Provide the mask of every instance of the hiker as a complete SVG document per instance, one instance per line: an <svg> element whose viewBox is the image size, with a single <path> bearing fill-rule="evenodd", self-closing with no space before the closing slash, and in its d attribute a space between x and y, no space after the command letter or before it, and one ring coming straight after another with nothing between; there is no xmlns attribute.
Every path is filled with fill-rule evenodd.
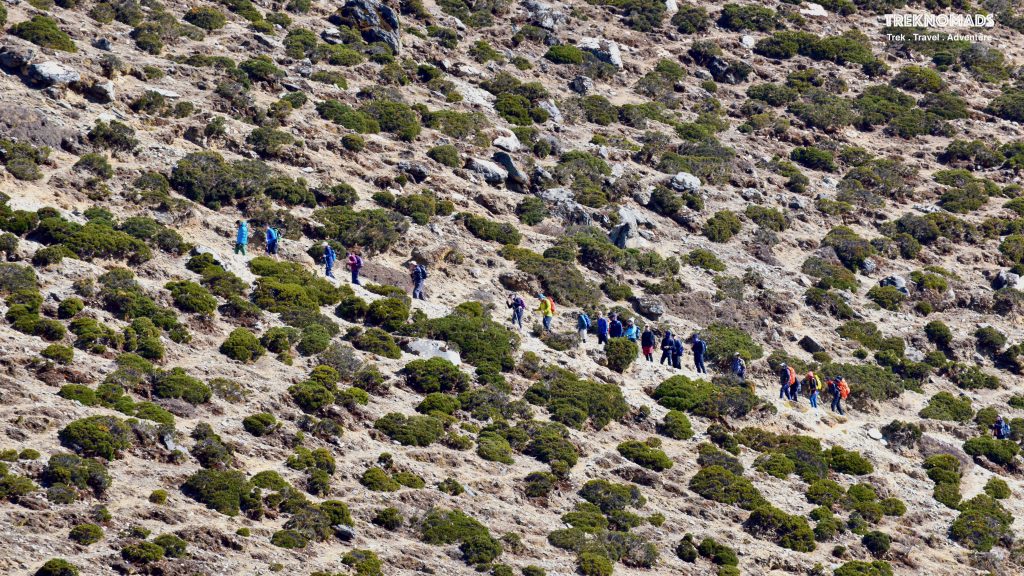
<svg viewBox="0 0 1024 576"><path fill-rule="evenodd" d="M745 381L745 363L739 352L735 352L731 364L731 372L741 381Z"/></svg>
<svg viewBox="0 0 1024 576"><path fill-rule="evenodd" d="M324 242L323 258L325 266L325 275L330 278L334 279L333 271L333 266L336 260L336 254L333 248L326 242Z"/></svg>
<svg viewBox="0 0 1024 576"><path fill-rule="evenodd" d="M792 399L790 395L790 390L796 379L795 371L784 362L780 366L779 378L780 380L780 399Z"/></svg>
<svg viewBox="0 0 1024 576"><path fill-rule="evenodd" d="M842 376L836 376L830 383L830 387L829 389L832 394L831 410L838 413L843 416L845 413L842 407L841 401L849 396L849 387L845 380Z"/></svg>
<svg viewBox="0 0 1024 576"><path fill-rule="evenodd" d="M268 226L265 233L266 248L266 252L271 255L277 255L278 251L278 247L279 233L277 229L272 226Z"/></svg>
<svg viewBox="0 0 1024 576"><path fill-rule="evenodd" d="M634 319L628 319L627 325L624 332L624 336L631 342L636 342L639 338L640 332L639 328L635 323Z"/></svg>
<svg viewBox="0 0 1024 576"><path fill-rule="evenodd" d="M512 310L512 324L522 331L522 321L526 305L524 300L516 294L510 293L507 302L507 307Z"/></svg>
<svg viewBox="0 0 1024 576"><path fill-rule="evenodd" d="M821 378L812 371L808 371L803 380L803 386L807 389L810 396L813 396L815 391L818 391L822 389Z"/></svg>
<svg viewBox="0 0 1024 576"><path fill-rule="evenodd" d="M810 396L810 406L814 409L816 414L818 409L818 402L821 382L819 378L817 381L817 385L812 385Z"/></svg>
<svg viewBox="0 0 1024 576"><path fill-rule="evenodd" d="M543 325L545 330L550 333L551 331L551 323L554 312L554 305L552 300L548 298L542 293L537 296L539 300L539 307L537 311L543 316Z"/></svg>
<svg viewBox="0 0 1024 576"><path fill-rule="evenodd" d="M615 338L623 336L623 325L621 321L615 313L610 314L610 321L609 334L611 338Z"/></svg>
<svg viewBox="0 0 1024 576"><path fill-rule="evenodd" d="M681 369L681 364L684 351L684 345L682 340L677 335L673 339L672 358L673 368L677 369Z"/></svg>
<svg viewBox="0 0 1024 576"><path fill-rule="evenodd" d="M992 426L992 429L996 438L1000 440L1004 440L1009 439L1011 432L1010 426L1002 416L999 416Z"/></svg>
<svg viewBox="0 0 1024 576"><path fill-rule="evenodd" d="M673 359L673 348L674 344L672 332L667 330L661 341L661 345L662 355L659 364L663 365L667 360L671 366L674 364Z"/></svg>
<svg viewBox="0 0 1024 576"><path fill-rule="evenodd" d="M577 316L577 327L579 338L579 344L581 345L585 342L587 333L591 326L591 321L588 315L584 311L580 311Z"/></svg>
<svg viewBox="0 0 1024 576"><path fill-rule="evenodd" d="M801 379L797 378L794 373L792 381L789 386L789 396L790 400L796 403L799 403L800 394L801 392Z"/></svg>
<svg viewBox="0 0 1024 576"><path fill-rule="evenodd" d="M706 343L701 339L699 335L695 333L692 337L692 344L691 348L694 354L694 363L696 371L701 374L707 374L704 362L704 357L707 347Z"/></svg>
<svg viewBox="0 0 1024 576"><path fill-rule="evenodd" d="M355 285L361 285L359 278L360 271L363 266L363 261L359 253L358 248L353 248L348 252L346 266L351 273L351 282Z"/></svg>
<svg viewBox="0 0 1024 576"><path fill-rule="evenodd" d="M599 346L607 343L609 335L608 333L609 329L609 324L608 319L604 317L603 313L599 313L596 325L598 341Z"/></svg>
<svg viewBox="0 0 1024 576"><path fill-rule="evenodd" d="M649 325L647 326L641 334L641 346L643 355L648 362L653 362L653 351L655 344L655 336Z"/></svg>
<svg viewBox="0 0 1024 576"><path fill-rule="evenodd" d="M423 289L425 281L428 276L426 268L414 260L409 263L410 269L410 275L413 285L412 297L415 299L425 300Z"/></svg>
<svg viewBox="0 0 1024 576"><path fill-rule="evenodd" d="M236 220L236 225L237 229L236 236L236 242L234 250L234 254L239 254L246 255L246 248L248 243L249 233L248 223L244 220Z"/></svg>

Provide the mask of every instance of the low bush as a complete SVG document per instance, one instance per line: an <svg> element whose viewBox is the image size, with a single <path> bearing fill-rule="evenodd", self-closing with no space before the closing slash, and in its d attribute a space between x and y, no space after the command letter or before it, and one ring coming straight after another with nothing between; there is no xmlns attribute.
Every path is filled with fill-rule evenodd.
<svg viewBox="0 0 1024 576"><path fill-rule="evenodd" d="M617 448L618 452L625 458L643 467L659 472L672 468L673 462L662 450L650 445L650 440L647 443L634 440L620 443Z"/></svg>
<svg viewBox="0 0 1024 576"><path fill-rule="evenodd" d="M1014 462L1020 450L1020 446L1015 442L1007 439L1000 440L990 436L982 436L967 440L963 446L965 452L972 456L983 456L990 461L998 465L1005 466L1011 466Z"/></svg>
<svg viewBox="0 0 1024 576"><path fill-rule="evenodd" d="M637 357L639 353L639 346L634 342L624 338L613 338L608 340L605 346L605 353L607 360L607 366L612 370L619 373L623 373L632 363Z"/></svg>
<svg viewBox="0 0 1024 576"><path fill-rule="evenodd" d="M39 569L34 572L34 576L79 576L80 572L77 566L65 560L55 558L46 561Z"/></svg>
<svg viewBox="0 0 1024 576"><path fill-rule="evenodd" d="M274 431L277 427L277 422L273 415L268 413L258 413L249 416L243 419L242 425L245 430L254 436L260 437L268 434Z"/></svg>
<svg viewBox="0 0 1024 576"><path fill-rule="evenodd" d="M723 210L715 213L705 224L703 231L704 235L713 242L722 243L726 242L742 230L742 224L738 217L732 212L727 210Z"/></svg>
<svg viewBox="0 0 1024 576"><path fill-rule="evenodd" d="M803 517L788 514L772 506L768 505L754 509L743 524L744 530L756 537L773 541L779 546L801 552L812 552L816 547L814 534L807 522Z"/></svg>
<svg viewBox="0 0 1024 576"><path fill-rule="evenodd" d="M236 516L241 509L243 501L248 501L252 487L242 472L231 470L221 470L203 469L191 475L182 486L183 493L212 509L229 516Z"/></svg>
<svg viewBox="0 0 1024 576"><path fill-rule="evenodd" d="M734 504L746 510L753 510L766 504L764 498L748 479L729 471L721 466L716 465L703 468L689 481L689 488L702 497L725 504Z"/></svg>
<svg viewBox="0 0 1024 576"><path fill-rule="evenodd" d="M950 535L953 540L972 550L986 552L992 549L995 545L1009 541L1012 537L1011 526L1013 522L1013 516L1000 505L998 501L986 495L979 495L961 504L960 509L960 514L950 527Z"/></svg>
<svg viewBox="0 0 1024 576"><path fill-rule="evenodd" d="M659 433L676 440L683 440L691 438L694 434L691 423L685 413L677 410L669 410L666 414L663 421L658 427Z"/></svg>
<svg viewBox="0 0 1024 576"><path fill-rule="evenodd" d="M428 446L439 439L444 431L442 422L436 418L424 415L406 416L399 413L389 413L374 422L374 428L382 432L393 440L408 446Z"/></svg>
<svg viewBox="0 0 1024 576"><path fill-rule="evenodd" d="M70 36L59 28L54 20L46 16L34 15L31 19L14 24L9 30L11 34L45 48L67 52L76 52L77 48Z"/></svg>
<svg viewBox="0 0 1024 576"><path fill-rule="evenodd" d="M356 349L379 355L387 358L396 359L401 358L401 350L390 334L379 328L369 328L353 337L351 341L353 345Z"/></svg>
<svg viewBox="0 0 1024 576"><path fill-rule="evenodd" d="M408 363L402 371L407 385L418 392L425 394L437 392L462 392L469 388L470 378L453 364L442 358L431 358L414 360Z"/></svg>
<svg viewBox="0 0 1024 576"><path fill-rule="evenodd" d="M923 418L960 422L967 422L973 417L974 413L970 398L963 395L956 397L949 393L941 390L929 399L928 405L918 413Z"/></svg>
<svg viewBox="0 0 1024 576"><path fill-rule="evenodd" d="M81 545L86 546L90 545L99 541L103 538L103 531L100 526L93 524L80 524L73 527L69 533L69 539Z"/></svg>
<svg viewBox="0 0 1024 576"><path fill-rule="evenodd" d="M132 433L128 423L116 417L96 415L73 421L59 431L58 436L63 445L85 456L98 456L111 460L119 458L122 452L131 446Z"/></svg>

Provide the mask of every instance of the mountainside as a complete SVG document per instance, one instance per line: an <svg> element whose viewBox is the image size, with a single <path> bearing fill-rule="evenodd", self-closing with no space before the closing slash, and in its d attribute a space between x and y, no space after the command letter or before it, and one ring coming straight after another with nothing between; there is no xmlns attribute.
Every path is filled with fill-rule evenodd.
<svg viewBox="0 0 1024 576"><path fill-rule="evenodd" d="M646 0L167 1L10 0L0 3L0 279L4 318L0 325L0 574L309 575L493 574L497 576L669 574L862 576L1022 574L1024 374L1024 7L1004 0L849 0L723 3ZM598 343L597 322L612 313L654 333L653 362L625 337ZM778 394L786 365L800 382L844 380L851 390L839 414L827 384L811 409L806 382L795 401ZM886 15L978 15L978 27L887 27ZM659 360L668 330L684 349L680 369ZM705 340L707 375L696 372L692 335ZM510 321L513 294L526 301L522 330ZM423 265L425 299L412 298L415 265ZM350 282L347 257L360 254L361 286ZM541 295L555 303L550 332L544 330ZM337 254L332 278L325 276L325 245ZM581 344L577 330L581 312L594 324ZM268 254L266 228L279 231L277 254ZM732 374L737 355L745 365L744 380Z"/></svg>

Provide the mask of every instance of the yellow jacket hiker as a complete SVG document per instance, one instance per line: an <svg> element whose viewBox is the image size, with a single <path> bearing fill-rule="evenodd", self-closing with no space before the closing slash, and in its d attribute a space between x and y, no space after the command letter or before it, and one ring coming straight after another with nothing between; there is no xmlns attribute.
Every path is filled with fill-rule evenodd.
<svg viewBox="0 0 1024 576"><path fill-rule="evenodd" d="M539 303L539 307L536 311L540 312L543 318L543 324L546 331L551 332L551 320L554 314L554 302L543 294L538 294Z"/></svg>

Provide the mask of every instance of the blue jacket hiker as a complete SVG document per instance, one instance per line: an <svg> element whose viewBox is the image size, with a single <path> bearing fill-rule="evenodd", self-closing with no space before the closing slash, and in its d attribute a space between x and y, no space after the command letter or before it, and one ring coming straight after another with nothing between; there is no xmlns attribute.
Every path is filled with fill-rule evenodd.
<svg viewBox="0 0 1024 576"><path fill-rule="evenodd" d="M242 219L235 222L237 227L236 236L236 241L234 251L235 254L239 254L246 255L246 247L248 243L249 233L248 223Z"/></svg>
<svg viewBox="0 0 1024 576"><path fill-rule="evenodd" d="M276 255L278 250L278 241L279 237L278 232L274 227L268 226L265 234L266 248L267 254Z"/></svg>
<svg viewBox="0 0 1024 576"><path fill-rule="evenodd" d="M580 343L584 342L586 338L586 335L591 326L591 321L589 317L586 313L581 311L577 317L577 327Z"/></svg>
<svg viewBox="0 0 1024 576"><path fill-rule="evenodd" d="M412 297L415 299L425 300L423 289L425 281L427 277L427 272L425 267L415 261L410 261L410 277L413 283L413 288Z"/></svg>
<svg viewBox="0 0 1024 576"><path fill-rule="evenodd" d="M328 244L324 242L324 247L323 258L325 266L325 275L330 278L335 278L332 271L336 258L336 254L332 247Z"/></svg>
<svg viewBox="0 0 1024 576"><path fill-rule="evenodd" d="M623 336L623 325L617 316L612 316L610 321L609 334L611 338L615 338Z"/></svg>
<svg viewBox="0 0 1024 576"><path fill-rule="evenodd" d="M695 368L698 373L707 374L704 362L704 357L707 347L705 342L695 333L692 338L692 344L691 348L694 355L694 362Z"/></svg>
<svg viewBox="0 0 1024 576"><path fill-rule="evenodd" d="M601 345L607 343L609 335L609 321L601 314L600 314L597 321L597 329L598 343Z"/></svg>

